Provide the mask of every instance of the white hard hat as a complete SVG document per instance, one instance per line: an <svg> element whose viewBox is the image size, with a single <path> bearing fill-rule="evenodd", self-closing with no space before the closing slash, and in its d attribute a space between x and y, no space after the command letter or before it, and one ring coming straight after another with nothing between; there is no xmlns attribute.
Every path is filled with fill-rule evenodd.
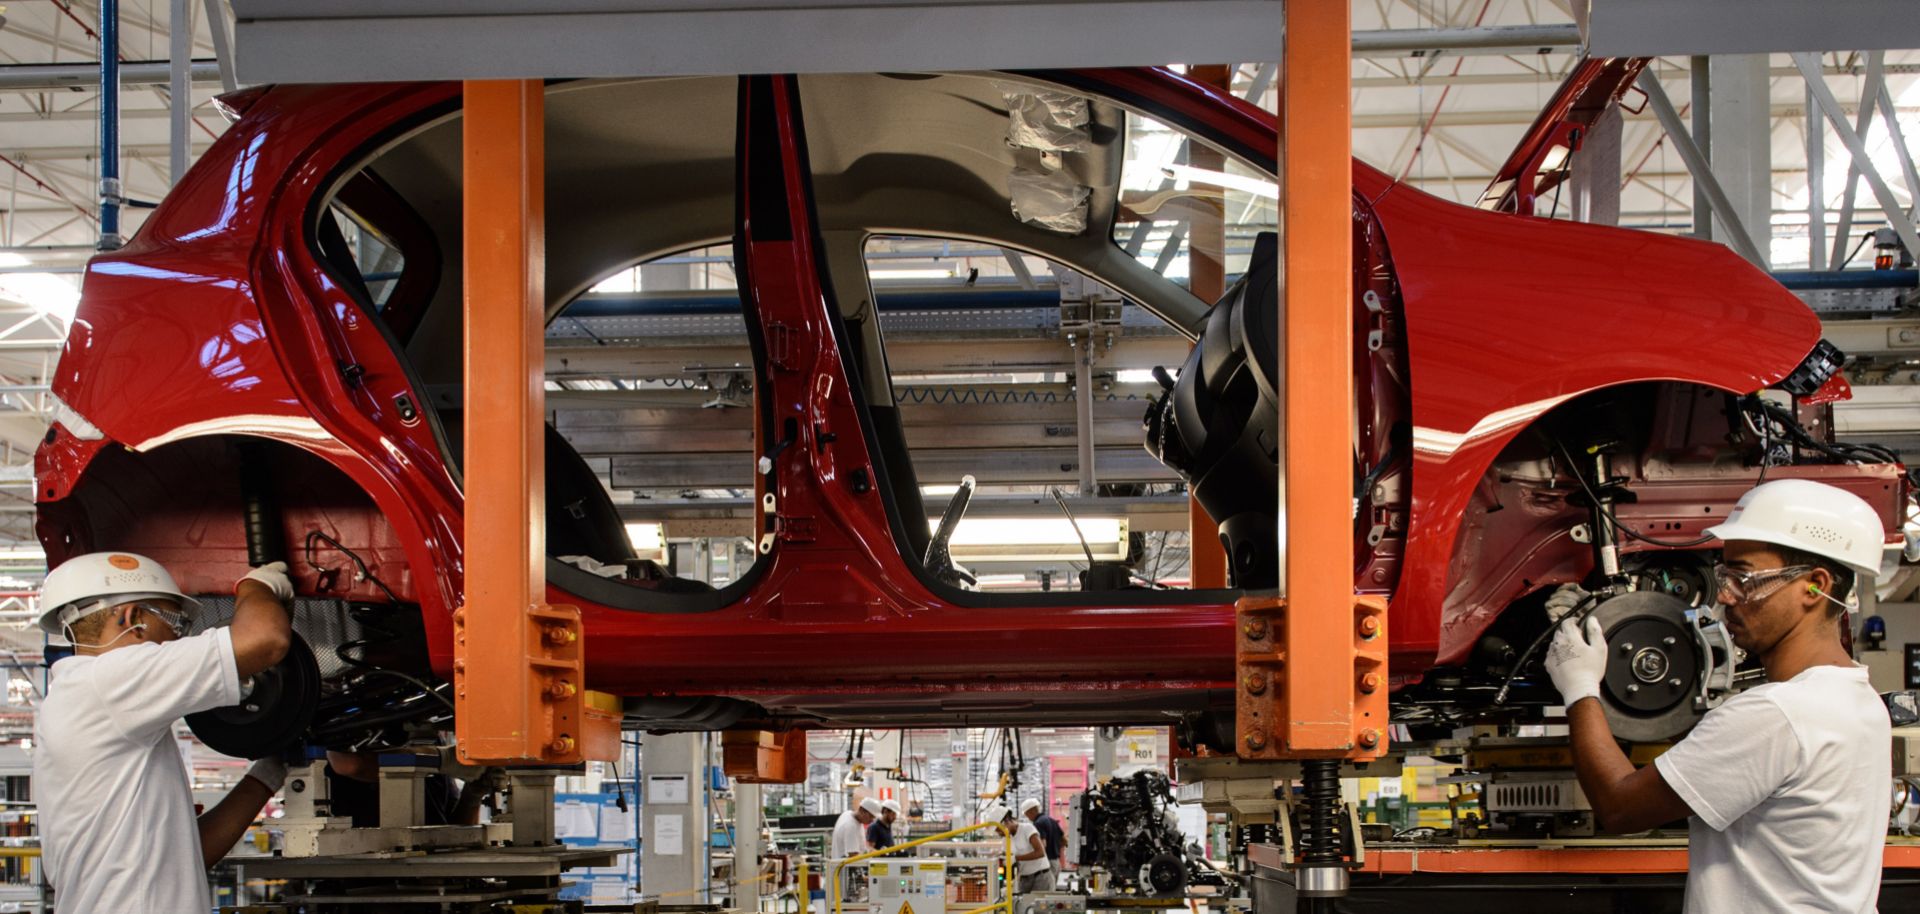
<svg viewBox="0 0 1920 914"><path fill-rule="evenodd" d="M882 805L874 798L869 797L861 800L857 807L875 817L879 817L882 811Z"/></svg>
<svg viewBox="0 0 1920 914"><path fill-rule="evenodd" d="M1751 541L1787 547L1831 559L1866 575L1877 575L1881 563L1885 534L1879 514L1862 498L1835 486L1803 479L1786 479L1767 482L1743 494L1724 522L1705 531L1723 541Z"/></svg>
<svg viewBox="0 0 1920 914"><path fill-rule="evenodd" d="M880 804L883 809L892 811L898 816L902 814L902 809L898 802L893 800L885 800Z"/></svg>
<svg viewBox="0 0 1920 914"><path fill-rule="evenodd" d="M1037 799L1029 798L1022 801L1020 805L1019 812L1023 816L1032 810L1041 809L1042 803Z"/></svg>
<svg viewBox="0 0 1920 914"><path fill-rule="evenodd" d="M979 820L979 824L999 824L1012 814L1007 807L999 803L994 803L983 809Z"/></svg>
<svg viewBox="0 0 1920 914"><path fill-rule="evenodd" d="M74 557L50 571L44 580L40 596L39 627L50 634L63 635L65 626L97 609L102 600L114 605L144 598L165 598L175 601L188 611L198 611L200 603L181 592L170 573L155 560L129 552L97 552Z"/></svg>

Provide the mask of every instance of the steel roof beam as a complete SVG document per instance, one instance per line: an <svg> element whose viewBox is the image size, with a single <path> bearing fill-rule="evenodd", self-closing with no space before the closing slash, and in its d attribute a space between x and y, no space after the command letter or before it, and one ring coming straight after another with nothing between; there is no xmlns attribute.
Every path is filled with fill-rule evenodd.
<svg viewBox="0 0 1920 914"><path fill-rule="evenodd" d="M1584 6L1580 30L1591 55L1632 57L1901 49L1920 46L1920 23L1911 0L1743 0L1739 4L1715 0L1589 0Z"/></svg>

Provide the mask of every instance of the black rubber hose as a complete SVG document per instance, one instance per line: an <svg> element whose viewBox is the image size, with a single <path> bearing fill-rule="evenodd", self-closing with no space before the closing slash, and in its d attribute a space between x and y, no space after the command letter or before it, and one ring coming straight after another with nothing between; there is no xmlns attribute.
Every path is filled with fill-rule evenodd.
<svg viewBox="0 0 1920 914"><path fill-rule="evenodd" d="M288 558L283 522L264 445L248 442L238 445L239 477L249 565L256 567Z"/></svg>

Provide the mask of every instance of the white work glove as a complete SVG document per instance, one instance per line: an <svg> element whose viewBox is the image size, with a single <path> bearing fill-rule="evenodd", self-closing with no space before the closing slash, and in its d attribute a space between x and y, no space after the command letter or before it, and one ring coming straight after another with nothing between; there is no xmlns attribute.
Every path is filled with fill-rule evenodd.
<svg viewBox="0 0 1920 914"><path fill-rule="evenodd" d="M1561 622L1548 650L1545 666L1566 707L1570 708L1583 698L1598 698L1606 669L1608 657L1606 640L1599 621L1590 615L1585 619L1584 631L1571 616Z"/></svg>
<svg viewBox="0 0 1920 914"><path fill-rule="evenodd" d="M283 561L276 561L254 568L242 578L241 582L250 580L263 584L271 590L277 599L284 604L292 601L295 594L288 572L288 564Z"/></svg>
<svg viewBox="0 0 1920 914"><path fill-rule="evenodd" d="M1551 623L1558 623L1590 596L1589 592L1576 583L1564 583L1550 595L1545 604L1545 610Z"/></svg>
<svg viewBox="0 0 1920 914"><path fill-rule="evenodd" d="M245 775L256 779L268 788L271 793L278 793L284 785L288 775L287 765L277 756L254 760Z"/></svg>

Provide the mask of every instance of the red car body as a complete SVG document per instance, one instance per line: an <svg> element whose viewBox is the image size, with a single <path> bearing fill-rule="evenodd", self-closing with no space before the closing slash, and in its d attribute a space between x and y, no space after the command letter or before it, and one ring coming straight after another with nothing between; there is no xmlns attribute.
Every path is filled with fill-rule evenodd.
<svg viewBox="0 0 1920 914"><path fill-rule="evenodd" d="M318 263L304 220L329 177L400 121L458 101L457 85L278 86L259 93L123 249L94 258L52 391L102 436L81 438L73 418L58 423L36 456L40 532L51 563L99 547L140 550L171 566L188 592L221 593L246 569L245 535L233 497L204 477L229 471L178 445L208 436L270 438L312 454L339 476L290 469L280 484L291 539L313 528L355 545L378 577L422 611L432 669L446 677L452 661L449 618L463 587L462 492L407 372L379 327ZM777 476L782 535L745 597L710 612L652 613L612 608L552 586L549 600L582 608L590 687L627 696L722 695L774 708L836 708L840 720L1129 720L1232 684L1231 595L1065 594L970 606L928 586L903 553L878 491L857 492L844 475L873 461L860 434L820 435L862 427L806 235L805 180L785 186L798 242L749 223L741 228L742 292L763 323L790 327L792 369L761 366L777 416L805 418ZM1477 210L1436 199L1355 162L1356 245L1371 237L1390 262L1357 264L1356 293L1385 278L1404 312L1413 435L1410 508L1397 576L1360 569L1359 588L1391 593L1392 671L1404 683L1436 663L1458 663L1508 602L1586 570L1554 537L1506 545L1521 552L1485 575L1460 562L1468 504L1501 450L1550 408L1588 392L1657 379L1746 394L1782 381L1820 340L1819 320L1792 294L1718 244ZM1164 70L1071 73L1076 90L1106 93L1271 166L1276 120L1235 97ZM332 579L296 562L301 593L377 599L369 582ZM1691 506L1664 530L1689 537L1722 515ZM1659 504L1623 506L1623 519L1659 517ZM1716 497L1724 509L1745 485L1734 479ZM1557 557L1525 574L1530 551ZM1861 485L1900 485L1891 469ZM786 115L768 122L792 146Z"/></svg>

